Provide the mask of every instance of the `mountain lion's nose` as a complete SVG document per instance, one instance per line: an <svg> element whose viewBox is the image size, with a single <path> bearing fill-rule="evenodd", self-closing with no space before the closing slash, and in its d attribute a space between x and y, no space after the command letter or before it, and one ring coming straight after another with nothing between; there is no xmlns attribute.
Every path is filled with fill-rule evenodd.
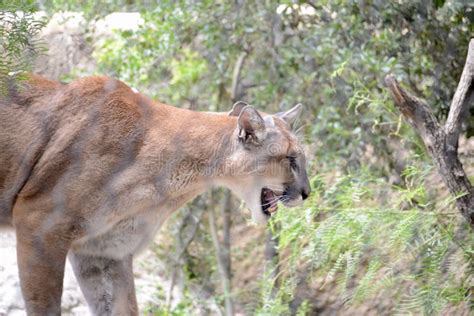
<svg viewBox="0 0 474 316"><path fill-rule="evenodd" d="M301 193L302 199L304 200L308 198L311 192L311 187L309 181L309 180L306 176L305 178L305 182L302 186Z"/></svg>
<svg viewBox="0 0 474 316"><path fill-rule="evenodd" d="M310 193L310 189L306 188L301 191L301 195L303 200L307 199Z"/></svg>

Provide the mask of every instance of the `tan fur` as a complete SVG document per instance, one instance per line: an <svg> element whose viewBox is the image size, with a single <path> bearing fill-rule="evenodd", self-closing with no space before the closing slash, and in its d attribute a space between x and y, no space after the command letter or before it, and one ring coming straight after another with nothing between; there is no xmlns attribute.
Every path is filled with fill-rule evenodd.
<svg viewBox="0 0 474 316"><path fill-rule="evenodd" d="M239 133L238 116L190 111L155 102L133 91L121 81L105 77L91 77L78 80L66 85L32 75L29 80L18 85L12 84L9 95L0 100L0 224L11 224L16 228L21 286L29 315L59 314L65 259L69 255L82 290L94 314L112 314L137 315L132 273L132 257L150 241L163 222L172 212L197 195L212 186L223 185L229 187L248 203L256 219L262 220L255 192L265 186L272 186L272 190L283 191L286 185L310 193L305 170L299 178L289 171L286 157L290 154L297 154L304 159L301 147L284 122L276 117L268 127L263 144L243 146Z"/></svg>

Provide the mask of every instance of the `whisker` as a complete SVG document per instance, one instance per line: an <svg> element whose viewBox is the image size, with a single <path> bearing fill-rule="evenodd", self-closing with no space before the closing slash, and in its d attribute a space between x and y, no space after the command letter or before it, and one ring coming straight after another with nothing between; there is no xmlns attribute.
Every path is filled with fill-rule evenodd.
<svg viewBox="0 0 474 316"><path fill-rule="evenodd" d="M270 205L275 203L279 201L277 200L273 200L275 201L269 201L261 205Z"/></svg>
<svg viewBox="0 0 474 316"><path fill-rule="evenodd" d="M271 186L266 186L264 187L273 191L283 191L285 190L281 187Z"/></svg>
<svg viewBox="0 0 474 316"><path fill-rule="evenodd" d="M260 205L264 206L271 205L279 201L277 200L272 200L274 201L269 201Z"/></svg>
<svg viewBox="0 0 474 316"><path fill-rule="evenodd" d="M282 201L280 202L285 202L291 200L288 197L284 196L279 196L281 197L276 197L270 200L263 204L261 205L263 206L270 205L274 203L275 202Z"/></svg>
<svg viewBox="0 0 474 316"><path fill-rule="evenodd" d="M279 199L275 199L275 200L268 201L264 204L267 205L272 204L279 201Z"/></svg>

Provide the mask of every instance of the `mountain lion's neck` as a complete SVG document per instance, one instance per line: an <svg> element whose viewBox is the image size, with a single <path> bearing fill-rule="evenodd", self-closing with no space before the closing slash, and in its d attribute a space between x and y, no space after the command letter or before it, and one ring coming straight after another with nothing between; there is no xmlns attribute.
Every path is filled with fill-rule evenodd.
<svg viewBox="0 0 474 316"><path fill-rule="evenodd" d="M236 129L237 123L237 117L230 117L223 113L197 112L166 106L158 114L153 125L152 135L154 142L164 146L157 146L155 150L160 157L160 172L167 172L172 186L177 189L184 189L197 184L207 187L215 184L220 178L232 176L233 162L231 158L236 149L237 141Z"/></svg>

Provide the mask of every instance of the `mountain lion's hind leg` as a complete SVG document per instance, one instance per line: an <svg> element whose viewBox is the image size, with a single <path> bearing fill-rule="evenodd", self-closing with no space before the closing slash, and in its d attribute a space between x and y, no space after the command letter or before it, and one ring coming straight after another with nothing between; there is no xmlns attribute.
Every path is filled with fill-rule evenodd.
<svg viewBox="0 0 474 316"><path fill-rule="evenodd" d="M138 315L134 284L132 263L133 257L130 255L121 260L97 257L78 254L72 252L68 255L77 280L91 311L95 315Z"/></svg>

